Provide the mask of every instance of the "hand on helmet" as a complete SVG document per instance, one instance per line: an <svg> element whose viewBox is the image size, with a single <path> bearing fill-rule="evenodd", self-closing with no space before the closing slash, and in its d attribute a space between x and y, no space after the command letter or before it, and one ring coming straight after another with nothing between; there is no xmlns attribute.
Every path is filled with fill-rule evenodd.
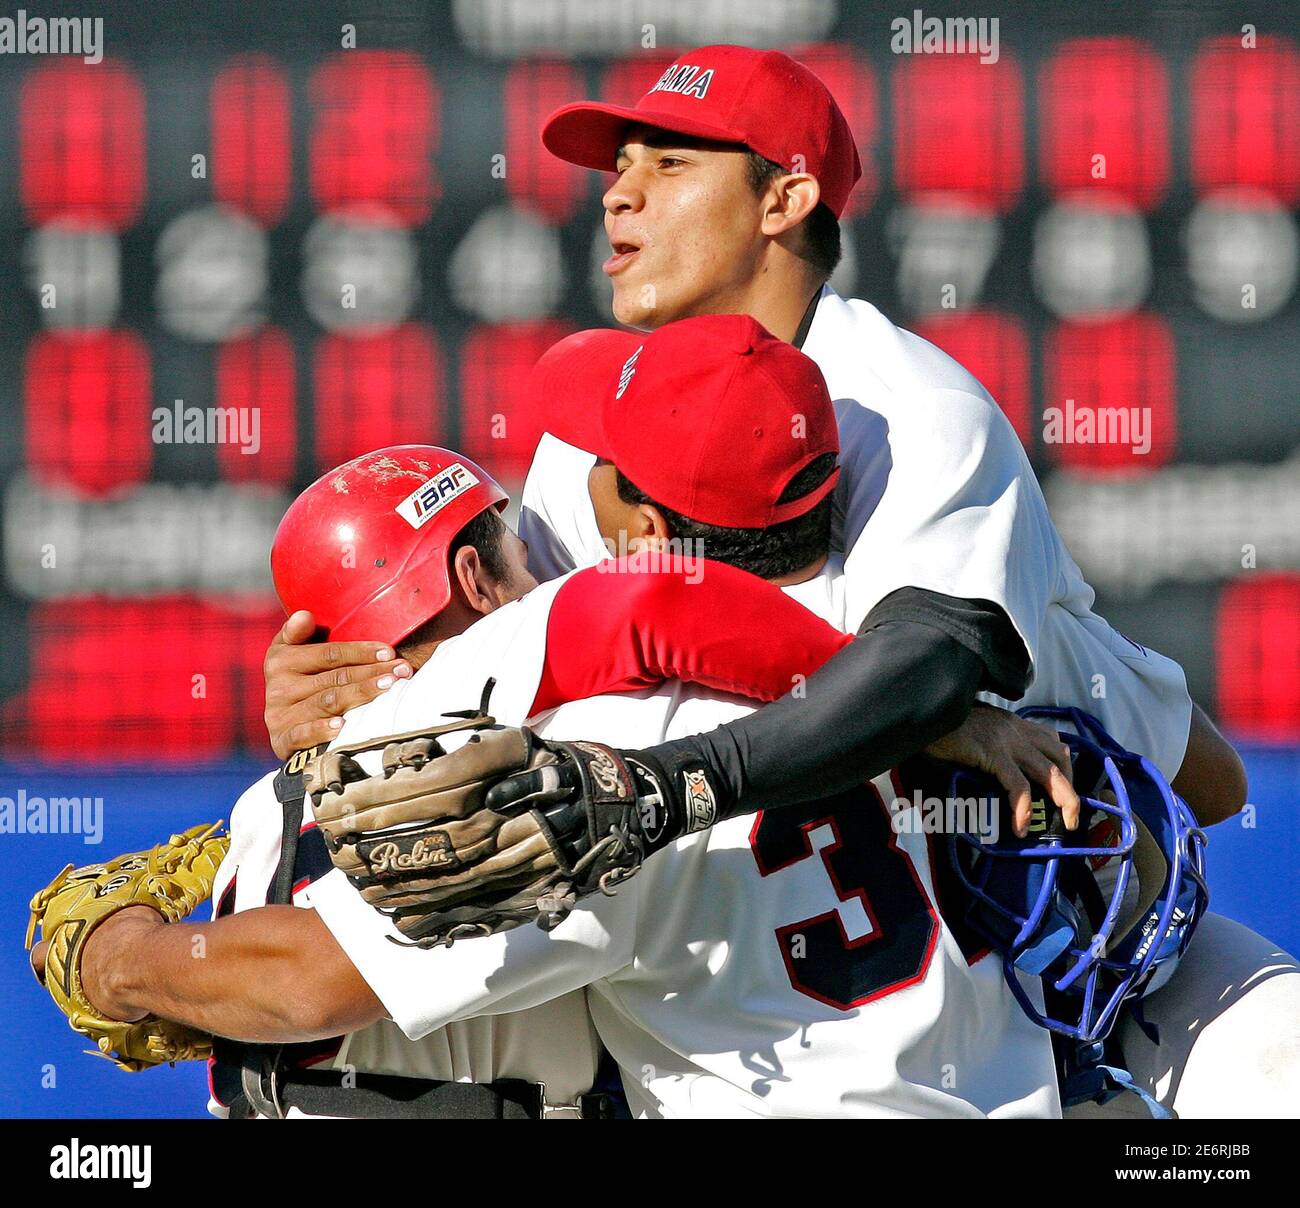
<svg viewBox="0 0 1300 1208"><path fill-rule="evenodd" d="M311 612L299 610L289 617L268 648L264 661L265 695L265 720L274 753L283 760L295 752L333 741L342 726L342 713L378 697L397 681L413 674L410 663L396 657L394 649L377 642L315 642L316 622Z"/></svg>
<svg viewBox="0 0 1300 1208"><path fill-rule="evenodd" d="M1074 830L1079 825L1080 800L1071 782L1071 762L1068 748L1058 738L1056 732L1045 725L1026 720L995 706L977 702L961 726L925 749L928 756L966 765L995 776L1010 798L1015 834L1023 839L1029 832L1033 794L1030 784L1042 787L1060 810L1067 829Z"/></svg>

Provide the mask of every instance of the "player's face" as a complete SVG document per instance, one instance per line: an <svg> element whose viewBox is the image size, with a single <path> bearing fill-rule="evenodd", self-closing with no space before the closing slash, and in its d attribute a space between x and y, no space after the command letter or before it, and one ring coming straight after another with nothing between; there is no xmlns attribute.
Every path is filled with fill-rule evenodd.
<svg viewBox="0 0 1300 1208"><path fill-rule="evenodd" d="M618 494L616 469L613 464L602 460L589 473L588 488L601 537L612 555L620 556L625 553L633 553L644 547L657 548L669 534L662 526L662 516L645 507L624 502Z"/></svg>
<svg viewBox="0 0 1300 1208"><path fill-rule="evenodd" d="M766 241L760 231L761 201L748 182L745 152L729 146L632 126L616 160L617 178L604 195L605 229L613 252L602 268L614 284L613 316L621 323L649 330L692 315L744 312L747 294L759 269Z"/></svg>

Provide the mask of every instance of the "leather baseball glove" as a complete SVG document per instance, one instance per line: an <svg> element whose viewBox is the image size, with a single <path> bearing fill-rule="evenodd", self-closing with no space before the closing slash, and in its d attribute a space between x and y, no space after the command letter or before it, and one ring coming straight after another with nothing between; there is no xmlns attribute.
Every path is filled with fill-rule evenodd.
<svg viewBox="0 0 1300 1208"><path fill-rule="evenodd" d="M43 982L72 1028L97 1043L91 1053L109 1058L121 1068L133 1072L175 1061L205 1059L211 1054L211 1036L182 1025L152 1016L130 1023L103 1018L84 994L81 982L81 959L86 941L98 925L118 911L132 906L150 906L171 922L179 922L210 896L218 868L229 847L229 835L216 835L221 822L190 829L149 850L120 856L106 863L78 868L69 865L46 887L33 896L26 945L31 949L39 923L42 939L49 941Z"/></svg>
<svg viewBox="0 0 1300 1208"><path fill-rule="evenodd" d="M657 827L657 799L644 773L620 752L593 742L547 742L526 728L499 727L485 714L472 712L440 726L332 749L316 757L307 770L307 790L335 866L345 873L367 901L385 913L413 944L425 947L508 929L531 920L548 931L562 920L580 897L599 891L609 893L639 869L646 850L643 839ZM354 758L358 753L382 749L382 771L371 776ZM471 730L465 743L448 753L440 740L449 733ZM508 779L514 791L494 798L490 790Z"/></svg>

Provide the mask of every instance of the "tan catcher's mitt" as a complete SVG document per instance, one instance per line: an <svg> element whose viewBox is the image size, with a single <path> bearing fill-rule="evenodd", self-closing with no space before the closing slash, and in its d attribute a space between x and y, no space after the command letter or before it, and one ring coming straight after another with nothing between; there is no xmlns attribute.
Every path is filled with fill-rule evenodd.
<svg viewBox="0 0 1300 1208"><path fill-rule="evenodd" d="M531 920L548 930L561 922L579 898L595 892L608 892L639 869L644 854L641 809L633 772L619 752L595 743L546 741L526 728L501 727L483 713L467 713L444 725L335 748L317 756L307 768L306 787L332 859L371 904L389 916L411 943L424 947L508 929ZM523 774L537 790L495 809L492 786ZM382 772L368 774L353 756L382 748ZM464 744L448 753L439 738L464 729L472 732Z"/></svg>
<svg viewBox="0 0 1300 1208"><path fill-rule="evenodd" d="M208 1058L212 1037L183 1025L151 1016L132 1023L103 1019L84 994L81 982L81 959L86 941L100 923L124 908L148 905L170 922L179 922L211 895L216 873L229 847L229 835L217 835L221 822L192 828L149 850L121 856L106 863L78 868L69 865L46 887L33 896L26 943L30 950L39 923L42 939L50 941L46 959L44 983L71 1027L96 1043L95 1054L107 1057L132 1073L160 1064Z"/></svg>

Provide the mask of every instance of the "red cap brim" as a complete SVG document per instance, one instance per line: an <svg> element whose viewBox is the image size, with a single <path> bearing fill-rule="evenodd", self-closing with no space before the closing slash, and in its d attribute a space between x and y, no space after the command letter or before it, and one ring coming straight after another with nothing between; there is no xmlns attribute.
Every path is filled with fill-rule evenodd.
<svg viewBox="0 0 1300 1208"><path fill-rule="evenodd" d="M561 159L586 167L610 172L614 171L618 149L624 141L624 132L630 124L642 125L699 138L722 142L744 144L744 137L738 132L718 125L664 112L588 102L579 102L557 109L547 120L542 131L542 140L546 148Z"/></svg>
<svg viewBox="0 0 1300 1208"><path fill-rule="evenodd" d="M809 493L797 499L773 505L766 527L770 527L803 515L810 511L826 497L837 485L840 475L840 467L836 465L826 479ZM816 454L804 464L809 464L817 457L825 454ZM796 473L804 468L802 465Z"/></svg>

